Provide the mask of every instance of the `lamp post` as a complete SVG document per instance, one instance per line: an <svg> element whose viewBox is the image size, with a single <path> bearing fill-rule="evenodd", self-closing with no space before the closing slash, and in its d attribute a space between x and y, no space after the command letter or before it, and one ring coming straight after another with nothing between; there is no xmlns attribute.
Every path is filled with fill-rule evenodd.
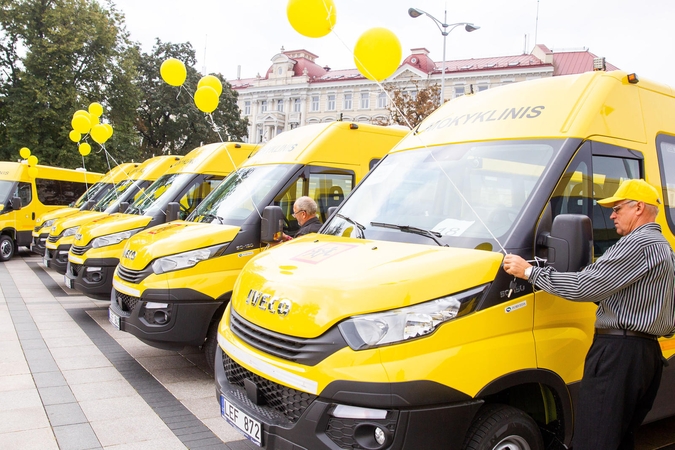
<svg viewBox="0 0 675 450"><path fill-rule="evenodd" d="M463 24L467 32L472 32L481 28L471 23L463 22L447 24L447 9L445 10L443 23L432 15L420 9L411 7L408 10L409 17L416 18L422 15L428 16L437 26L443 37L443 56L441 80L440 105L444 103L445 74L446 52L446 39L449 33L457 27Z"/></svg>

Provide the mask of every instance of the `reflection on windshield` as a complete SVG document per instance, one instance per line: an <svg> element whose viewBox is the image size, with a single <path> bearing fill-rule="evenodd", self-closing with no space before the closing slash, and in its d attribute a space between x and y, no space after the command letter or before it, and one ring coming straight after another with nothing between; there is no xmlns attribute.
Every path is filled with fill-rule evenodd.
<svg viewBox="0 0 675 450"><path fill-rule="evenodd" d="M7 201L9 200L11 195L14 191L15 187L15 181L10 181L2 180L0 183L0 205L6 205Z"/></svg>
<svg viewBox="0 0 675 450"><path fill-rule="evenodd" d="M263 206L261 203L275 185L279 183L294 166L288 165L268 165L239 169L228 176L215 191L210 194L187 219L188 221L214 223L224 223L229 220L239 224L255 211L254 204L260 212Z"/></svg>
<svg viewBox="0 0 675 450"><path fill-rule="evenodd" d="M545 168L553 159L562 142L510 141L450 145L391 154L366 178L324 229L324 233L344 236L414 242L436 245L430 236L437 237L442 242L457 247L474 247L483 242L496 243L494 239L507 233L536 187ZM412 228L420 229L416 234L427 236L422 238L408 231ZM365 230L357 230L354 223L364 224ZM387 227L375 226L379 223L391 224Z"/></svg>
<svg viewBox="0 0 675 450"><path fill-rule="evenodd" d="M98 201L92 210L99 212L104 212L117 201L123 196L123 195L136 181L129 179L121 181L105 194L105 196Z"/></svg>
<svg viewBox="0 0 675 450"><path fill-rule="evenodd" d="M145 190L133 203L126 212L128 214L142 215L149 210L158 199L166 194L170 198L175 198L177 195L195 175L187 172L182 174L176 174L164 175L158 179Z"/></svg>
<svg viewBox="0 0 675 450"><path fill-rule="evenodd" d="M96 183L83 193L79 199L74 203L73 207L77 208L81 208L87 201L96 197L102 190L107 188L110 185L107 183Z"/></svg>

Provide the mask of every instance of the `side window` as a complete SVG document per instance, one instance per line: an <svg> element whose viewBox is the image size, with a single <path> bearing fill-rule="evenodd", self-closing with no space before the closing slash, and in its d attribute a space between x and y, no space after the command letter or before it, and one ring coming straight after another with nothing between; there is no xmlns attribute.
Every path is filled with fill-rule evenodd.
<svg viewBox="0 0 675 450"><path fill-rule="evenodd" d="M87 186L85 183L36 178L36 184L38 199L45 205L67 205L75 201L86 191Z"/></svg>
<svg viewBox="0 0 675 450"><path fill-rule="evenodd" d="M179 219L184 220L199 204L204 198L220 184L224 180L220 179L207 179L198 184L193 185L186 194L183 195L179 201L180 205L180 210Z"/></svg>
<svg viewBox="0 0 675 450"><path fill-rule="evenodd" d="M24 182L19 182L17 188L15 195L19 197L24 207L32 202L32 184Z"/></svg>
<svg viewBox="0 0 675 450"><path fill-rule="evenodd" d="M664 210L669 227L672 232L675 232L675 137L669 136L659 136L657 139L657 149L659 157L661 176L663 187L662 196L664 200Z"/></svg>
<svg viewBox="0 0 675 450"><path fill-rule="evenodd" d="M285 217L287 225L284 230L286 234L294 235L299 228L297 221L293 216L293 203L306 192L306 178L300 177L285 191L276 197L273 204L281 207Z"/></svg>

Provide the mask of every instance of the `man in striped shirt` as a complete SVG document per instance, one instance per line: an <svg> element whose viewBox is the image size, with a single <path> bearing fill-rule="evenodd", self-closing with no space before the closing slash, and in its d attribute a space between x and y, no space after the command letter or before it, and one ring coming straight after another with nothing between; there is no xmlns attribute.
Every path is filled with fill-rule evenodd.
<svg viewBox="0 0 675 450"><path fill-rule="evenodd" d="M573 443L574 450L599 450L632 449L634 445L634 434L652 407L661 379L663 359L657 337L675 334L675 256L655 220L661 203L657 190L643 180L626 180L620 186L614 196L598 201L600 205L613 208L611 218L621 239L611 247L596 261L578 272L557 272L550 267L534 267L517 255L505 255L503 266L507 273L527 280L536 287L563 298L574 301L594 302L599 305L596 314L596 333L586 359L577 402Z"/></svg>

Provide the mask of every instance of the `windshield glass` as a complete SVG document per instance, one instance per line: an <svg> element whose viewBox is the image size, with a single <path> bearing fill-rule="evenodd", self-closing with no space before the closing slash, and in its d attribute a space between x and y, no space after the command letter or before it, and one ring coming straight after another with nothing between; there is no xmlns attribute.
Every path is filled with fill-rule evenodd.
<svg viewBox="0 0 675 450"><path fill-rule="evenodd" d="M249 167L237 170L228 176L215 191L208 196L188 218L189 221L222 224L220 223L240 224L255 211L254 203L260 212L265 205L261 204L272 189L295 167L291 165L270 165L266 166Z"/></svg>
<svg viewBox="0 0 675 450"><path fill-rule="evenodd" d="M6 205L7 201L9 200L15 189L15 182L13 181L0 180L0 205Z"/></svg>
<svg viewBox="0 0 675 450"><path fill-rule="evenodd" d="M195 174L189 173L180 173L176 174L164 175L151 184L145 192L136 199L126 212L128 214L142 215L148 211L160 198L165 195L169 198L176 198L178 193L180 193L184 188L195 176Z"/></svg>
<svg viewBox="0 0 675 450"><path fill-rule="evenodd" d="M563 141L507 141L448 145L396 153L387 156L361 184L324 229L323 233L346 236L473 248L498 249L496 239L508 232L532 193L537 187L543 174Z"/></svg>
<svg viewBox="0 0 675 450"><path fill-rule="evenodd" d="M107 183L99 183L101 182L95 184L82 194L80 198L72 205L76 208L81 208L88 200L98 198L101 194L101 192L109 188L111 184Z"/></svg>
<svg viewBox="0 0 675 450"><path fill-rule="evenodd" d="M139 190L141 185L147 182L140 180L134 180L128 179L119 182L100 199L92 209L93 211L102 212L111 212L107 210L114 206L118 206L118 203L122 201L126 201L129 197Z"/></svg>

